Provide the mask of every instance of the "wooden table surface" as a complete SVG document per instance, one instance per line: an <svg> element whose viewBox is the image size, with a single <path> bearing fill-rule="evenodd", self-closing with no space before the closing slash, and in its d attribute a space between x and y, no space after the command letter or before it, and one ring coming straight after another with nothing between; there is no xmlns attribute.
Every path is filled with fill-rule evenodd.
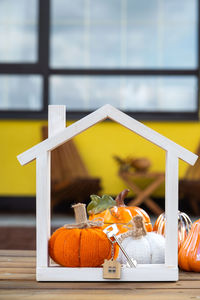
<svg viewBox="0 0 200 300"><path fill-rule="evenodd" d="M50 300L54 299L58 300L67 299L73 300L86 299L91 299L95 300L104 299L116 300L143 299L154 300L171 299L175 300L180 299L200 299L200 274L198 273L180 272L180 280L177 282L157 282L125 283L101 282L97 283L81 282L36 282L35 277L35 251L11 250L0 250L0 300L26 300L38 299L42 300L46 299Z"/></svg>

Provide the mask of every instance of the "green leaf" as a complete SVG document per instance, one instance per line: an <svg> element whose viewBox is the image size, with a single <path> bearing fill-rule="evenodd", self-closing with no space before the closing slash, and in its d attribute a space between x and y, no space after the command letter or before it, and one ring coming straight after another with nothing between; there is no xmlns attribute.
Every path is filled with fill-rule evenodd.
<svg viewBox="0 0 200 300"><path fill-rule="evenodd" d="M87 211L89 215L96 214L97 214L103 211L116 205L116 203L111 196L107 195L103 195L102 198L96 195L91 195L90 198L91 198L91 202L89 203L87 207Z"/></svg>

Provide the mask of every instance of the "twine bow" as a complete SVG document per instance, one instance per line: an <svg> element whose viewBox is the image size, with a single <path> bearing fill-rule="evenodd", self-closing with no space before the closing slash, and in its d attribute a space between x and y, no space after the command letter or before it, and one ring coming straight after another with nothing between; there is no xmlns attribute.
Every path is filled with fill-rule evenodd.
<svg viewBox="0 0 200 300"><path fill-rule="evenodd" d="M119 239L121 243L125 238L132 236L131 237L134 239L139 239L146 235L147 234L147 230L146 232L144 221L142 216L135 216L128 224L132 225L132 229L120 235Z"/></svg>
<svg viewBox="0 0 200 300"><path fill-rule="evenodd" d="M96 218L91 221L87 220L86 222L82 222L75 224L66 224L62 227L69 229L77 228L81 229L95 227L102 227L104 225L103 218Z"/></svg>
<svg viewBox="0 0 200 300"><path fill-rule="evenodd" d="M88 220L87 217L85 206L85 204L79 203L72 206L74 209L75 216L76 222L76 224L66 224L62 227L69 229L72 229L77 228L81 229L95 227L99 227L103 226L104 222L103 223L103 218L96 218L91 221Z"/></svg>

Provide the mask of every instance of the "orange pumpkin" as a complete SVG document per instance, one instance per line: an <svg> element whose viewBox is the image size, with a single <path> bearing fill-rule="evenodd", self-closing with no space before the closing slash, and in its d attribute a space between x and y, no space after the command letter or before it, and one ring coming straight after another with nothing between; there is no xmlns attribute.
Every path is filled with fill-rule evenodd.
<svg viewBox="0 0 200 300"><path fill-rule="evenodd" d="M194 222L188 235L181 247L179 252L178 259L179 267L184 270L189 271L200 272L200 219L195 222Z"/></svg>
<svg viewBox="0 0 200 300"><path fill-rule="evenodd" d="M97 196L96 203L94 203L93 207L91 204L94 198L93 199L91 195L92 200L90 204L88 205L89 209L88 208L89 219L92 220L96 218L103 218L105 224L114 224L114 223L118 224L118 226L120 233L124 232L127 230L123 225L127 226L129 222L131 222L133 217L137 215L139 215L143 217L145 224L146 230L149 231L147 232L152 231L152 227L149 216L148 215L144 210L138 207L133 207L124 205L124 200L130 190L126 189L120 193L117 197L115 201L114 200L110 200L110 196L105 195L101 198ZM94 206L100 202L100 201L105 202L105 206L101 204L100 208L103 207L105 208L104 210L99 212L100 213L92 213L97 211ZM93 208L90 210L91 206ZM119 227L120 223L122 225ZM107 204L108 208L106 208Z"/></svg>
<svg viewBox="0 0 200 300"><path fill-rule="evenodd" d="M178 214L178 249L179 251L182 244L186 238L191 228L192 223L188 215L184 213L179 211ZM165 213L162 213L157 219L154 225L153 230L154 231L161 235L165 236L165 221L166 223Z"/></svg>
<svg viewBox="0 0 200 300"><path fill-rule="evenodd" d="M138 215L143 217L143 218L147 232L151 232L152 230L152 226L149 215L141 208L136 206L126 206L124 202L124 200L127 195L129 191L130 190L126 189L123 191L117 196L116 201L118 209L121 208L125 208L129 210L132 216L132 218Z"/></svg>
<svg viewBox="0 0 200 300"><path fill-rule="evenodd" d="M73 206L75 211L76 221L77 225L66 225L60 228L54 232L49 241L49 254L52 259L57 263L63 266L68 267L98 267L102 265L105 259L111 259L111 244L106 235L102 230L102 229L99 225L99 221L88 222L85 209L85 204L80 204L80 203ZM118 248L119 247L115 246L115 258L118 254ZM101 221L101 226L103 223Z"/></svg>

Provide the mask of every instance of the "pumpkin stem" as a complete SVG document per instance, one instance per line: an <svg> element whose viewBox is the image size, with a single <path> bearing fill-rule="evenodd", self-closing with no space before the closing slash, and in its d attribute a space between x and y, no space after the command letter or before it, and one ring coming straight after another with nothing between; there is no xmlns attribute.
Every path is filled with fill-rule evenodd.
<svg viewBox="0 0 200 300"><path fill-rule="evenodd" d="M143 217L141 216L137 216L133 217L133 224L134 230L132 231L132 235L134 239L140 239L141 237L146 235L147 233L145 226Z"/></svg>
<svg viewBox="0 0 200 300"><path fill-rule="evenodd" d="M103 221L101 218L97 218L91 221L90 222L87 218L86 209L86 205L82 203L79 203L72 206L72 207L74 210L76 224L66 224L62 227L69 229L79 228L79 229L95 227L99 227L103 226Z"/></svg>
<svg viewBox="0 0 200 300"><path fill-rule="evenodd" d="M79 203L72 206L73 210L74 209L76 224L83 223L87 223L88 219L87 221L86 207L85 209L86 205L82 203Z"/></svg>
<svg viewBox="0 0 200 300"><path fill-rule="evenodd" d="M132 237L134 239L139 239L146 235L147 233L145 226L143 217L138 215L134 217L133 216L132 223L132 229L127 231L127 232L121 234L118 239L119 239L121 243L125 238L130 237Z"/></svg>
<svg viewBox="0 0 200 300"><path fill-rule="evenodd" d="M124 206L125 206L124 201L124 200L128 194L130 190L128 189L124 189L116 198L115 200L117 205L117 207Z"/></svg>

